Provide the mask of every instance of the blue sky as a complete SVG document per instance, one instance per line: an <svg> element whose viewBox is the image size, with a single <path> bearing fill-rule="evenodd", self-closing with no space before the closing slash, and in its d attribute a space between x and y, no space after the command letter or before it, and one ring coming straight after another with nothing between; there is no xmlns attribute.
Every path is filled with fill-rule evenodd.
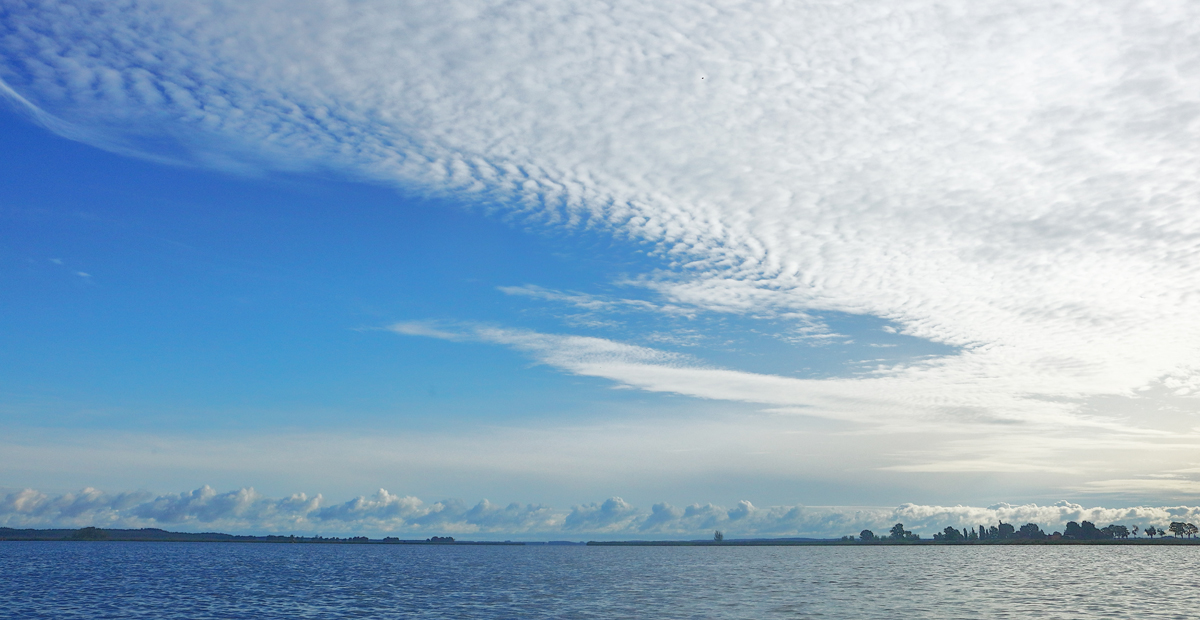
<svg viewBox="0 0 1200 620"><path fill-rule="evenodd" d="M304 492L322 511L362 495L382 506L482 499L547 506L487 523L437 520L437 528L676 533L749 518L755 506L1037 505L1039 511L1059 501L1171 507L1196 493L1200 274L1194 109L1200 109L1192 8L1182 2L1152 13L1106 4L1089 12L1034 3L959 6L865 4L205 3L185 8L131 0L120 6L68 1L5 7L0 33L0 520L34 524L65 520L61 503L89 496L89 512L116 523L313 528L316 511L296 521L238 518L196 506L239 500L276 515L285 498ZM123 492L192 505L172 523L122 507ZM346 531L419 529L419 518L333 518ZM817 532L814 522L758 520L760 532ZM1079 504L1055 508L1050 519L1081 514Z"/></svg>
<svg viewBox="0 0 1200 620"><path fill-rule="evenodd" d="M840 335L833 343L797 344L771 337L783 321L691 313L676 317L630 311L589 321L579 311L501 289L548 288L574 295L637 294L613 282L662 265L639 245L584 231L552 234L471 210L471 205L404 195L390 188L314 176L245 177L148 163L63 140L10 113L4 117L6 197L7 310L6 357L11 409L28 424L69 427L182 429L436 425L446 418L517 420L548 415L573 417L592 410L586 401L622 401L602 382L563 378L510 351L471 343L451 344L417 338L398 339L385 328L401 320L471 322L657 342L661 348L743 368L812 377L847 375L868 362L951 352L951 348L884 331L885 322L865 317L831 315L826 323Z"/></svg>
<svg viewBox="0 0 1200 620"><path fill-rule="evenodd" d="M561 398L562 387L512 367L520 356L487 347L454 347L420 339L399 339L379 330L401 318L445 317L537 324L495 286L528 280L579 281L609 266L595 254L612 251L591 239L574 248L569 240L540 237L449 204L402 196L393 190L320 178L251 179L145 163L64 141L11 115L5 117L6 187L17 189L6 197L7 313L14 329L6 333L11 394L33 406L30 414L41 423L126 428L148 427L169 430L213 426L236 428L300 425L307 427L373 426L454 414L472 417L490 400L488 415L514 415L538 404L525 399L544 393L543 408ZM455 356L453 348L473 350Z"/></svg>

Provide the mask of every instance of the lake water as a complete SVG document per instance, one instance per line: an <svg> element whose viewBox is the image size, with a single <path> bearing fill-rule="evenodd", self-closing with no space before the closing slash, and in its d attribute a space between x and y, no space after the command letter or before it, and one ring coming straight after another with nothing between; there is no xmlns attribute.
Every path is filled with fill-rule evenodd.
<svg viewBox="0 0 1200 620"><path fill-rule="evenodd" d="M838 618L920 619L925 618L1200 618L1200 547L931 547L529 547L80 542L0 542L0 618L140 618L197 620L215 618Z"/></svg>

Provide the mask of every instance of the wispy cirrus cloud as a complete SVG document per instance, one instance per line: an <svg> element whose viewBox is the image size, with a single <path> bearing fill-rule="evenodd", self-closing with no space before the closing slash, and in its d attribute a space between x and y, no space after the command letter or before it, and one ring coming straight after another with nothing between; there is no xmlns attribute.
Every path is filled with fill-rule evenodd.
<svg viewBox="0 0 1200 620"><path fill-rule="evenodd" d="M624 312L633 311L679 313L685 311L677 306L656 304L645 300L613 298L578 292L567 292L550 289L534 285L524 285L522 286L502 286L497 289L508 295L520 296L567 304L584 310L606 312Z"/></svg>
<svg viewBox="0 0 1200 620"><path fill-rule="evenodd" d="M1162 435L1164 431L1140 430L1116 420L1074 415L1074 403L1045 401L1035 403L1008 395L1003 388L965 377L956 382L958 388L930 393L909 381L912 375L935 372L941 360L926 361L921 366L877 368L856 379L816 380L747 372L710 366L691 356L594 337L572 336L468 324L450 325L426 322L402 322L389 327L395 333L457 341L471 340L508 346L571 374L605 378L626 386L654 392L667 392L702 398L760 404L776 412L798 411L808 415L926 431L960 431L985 427L990 435L999 425L1017 425L1029 431L1074 427L1147 435Z"/></svg>
<svg viewBox="0 0 1200 620"><path fill-rule="evenodd" d="M712 366L692 356L593 337L572 336L476 325L412 322L395 324L390 329L403 335L430 336L458 342L482 342L510 347L552 367L574 375L603 378L619 386L704 399L757 405L765 416L799 417L791 432L827 435L803 420L825 418L847 425L835 433L880 436L918 434L922 441L900 440L872 468L909 474L1054 473L1078 481L1067 486L1075 492L1139 496L1178 497L1195 484L1188 479L1141 483L1111 479L1114 466L1132 472L1174 471L1187 464L1200 439L1188 415L1142 418L1107 403L1014 397L1001 385L969 376L946 382L947 387L932 393L908 380L913 374L930 372L945 361L936 359L920 361L915 366L893 365L870 368L856 378L816 380L748 372ZM751 433L776 433L777 421L738 419Z"/></svg>

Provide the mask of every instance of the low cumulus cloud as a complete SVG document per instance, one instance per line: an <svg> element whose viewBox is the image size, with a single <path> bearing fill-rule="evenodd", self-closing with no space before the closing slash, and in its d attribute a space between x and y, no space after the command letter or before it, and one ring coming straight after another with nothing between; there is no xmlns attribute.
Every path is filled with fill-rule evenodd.
<svg viewBox="0 0 1200 620"><path fill-rule="evenodd" d="M564 521L565 528L572 531L591 532L616 532L623 531L629 528L633 521L638 520L641 516L633 506L620 498L616 497L607 500L600 504L593 503L586 505L577 506L569 513Z"/></svg>
<svg viewBox="0 0 1200 620"><path fill-rule="evenodd" d="M894 508L859 508L788 506L757 507L745 500L728 507L709 503L684 506L656 503L646 511L618 497L564 509L532 504L497 505L485 500L470 506L456 500L427 503L416 497L395 495L383 490L342 503L328 503L323 497L298 494L283 498L268 498L249 488L221 493L207 486L186 493L160 495L142 492L109 494L92 488L56 496L29 489L10 493L0 500L0 526L30 528L99 526L113 528L154 527L184 531L221 531L259 533L308 533L428 536L439 534L469 535L482 539L522 536L528 538L673 539L707 537L718 528L733 537L797 537L834 538L868 529L882 533L898 522L927 537L947 526L970 528L1003 522L1021 525L1032 521L1048 531L1061 530L1067 521L1148 526L1200 520L1200 506L1093 508L1063 500L1047 506L998 504L985 507L904 504Z"/></svg>

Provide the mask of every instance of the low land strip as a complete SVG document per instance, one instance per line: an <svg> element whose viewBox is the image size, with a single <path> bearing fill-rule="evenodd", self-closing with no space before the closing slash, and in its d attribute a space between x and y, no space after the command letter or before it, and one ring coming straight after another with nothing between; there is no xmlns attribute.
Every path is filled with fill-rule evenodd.
<svg viewBox="0 0 1200 620"><path fill-rule="evenodd" d="M467 541L446 537L410 540L391 537L376 539L365 537L336 537L277 535L255 536L210 532L200 533L172 532L154 528L132 529L108 529L89 527L78 529L19 529L0 527L0 541L67 541L186 542L293 543L316 544L482 545L500 546L509 545L581 545L585 543L566 541L531 542ZM796 538L713 540L667 540L589 541L586 546L610 546L669 547L821 546L858 547L893 546L1038 545L1200 545L1200 538L1165 537L1095 540L1053 539L1012 539L965 541L917 540L872 540L804 539Z"/></svg>

